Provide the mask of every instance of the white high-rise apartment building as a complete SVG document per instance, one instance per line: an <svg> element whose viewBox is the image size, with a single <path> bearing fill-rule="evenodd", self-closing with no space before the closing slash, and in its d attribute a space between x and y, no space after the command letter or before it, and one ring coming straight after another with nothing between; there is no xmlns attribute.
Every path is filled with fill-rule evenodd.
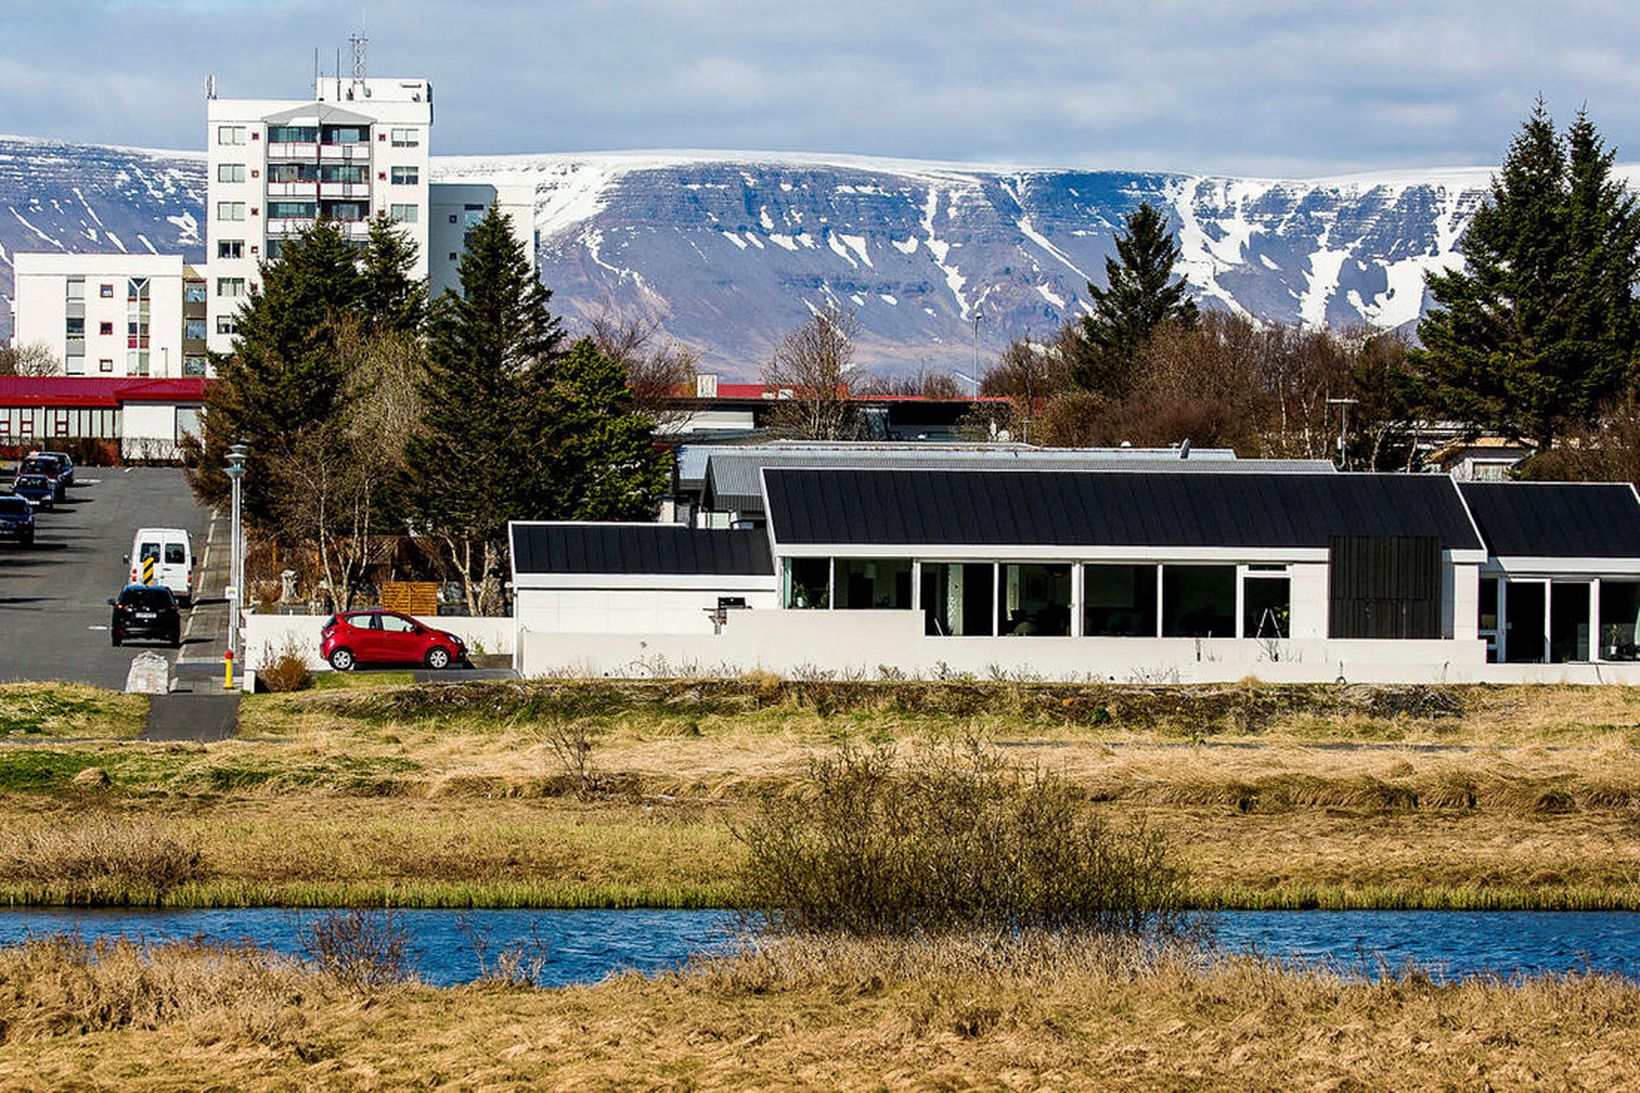
<svg viewBox="0 0 1640 1093"><path fill-rule="evenodd" d="M432 86L427 79L318 77L313 101L207 99L208 190L207 239L208 342L212 351L229 352L237 313L259 279L258 262L278 256L280 247L323 215L340 223L348 240L363 244L370 216L382 211L401 224L418 248L417 278L428 274L429 150L433 119Z"/></svg>

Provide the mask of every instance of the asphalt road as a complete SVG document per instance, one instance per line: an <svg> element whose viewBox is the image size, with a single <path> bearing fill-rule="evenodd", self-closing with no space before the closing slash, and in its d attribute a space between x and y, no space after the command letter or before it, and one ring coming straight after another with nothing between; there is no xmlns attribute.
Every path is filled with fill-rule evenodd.
<svg viewBox="0 0 1640 1093"><path fill-rule="evenodd" d="M128 571L123 559L139 526L179 526L189 529L197 557L205 551L211 515L195 503L179 470L170 468L77 468L78 484L55 510L37 512L36 545L30 550L0 541L0 681L67 680L123 689L132 657L148 645L141 642L113 649L107 629L110 612L105 601L119 592ZM214 639L197 625L179 655L193 659L209 652ZM151 646L175 662L179 654L164 644ZM202 604L221 596L221 587L210 587ZM225 543L216 543L211 552L226 551Z"/></svg>

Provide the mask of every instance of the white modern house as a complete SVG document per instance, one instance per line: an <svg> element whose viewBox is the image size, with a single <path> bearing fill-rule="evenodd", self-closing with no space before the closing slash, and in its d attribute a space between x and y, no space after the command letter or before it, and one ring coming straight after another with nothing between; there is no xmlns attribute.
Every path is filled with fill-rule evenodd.
<svg viewBox="0 0 1640 1093"><path fill-rule="evenodd" d="M428 275L429 155L434 90L427 79L317 77L312 100L225 99L216 97L213 83L207 99L209 340L212 351L225 352L230 348L236 314L258 282L258 262L277 257L282 246L323 216L340 223L348 241L363 244L369 220L377 211L387 213L406 230L419 249L415 277Z"/></svg>
<svg viewBox="0 0 1640 1093"><path fill-rule="evenodd" d="M1640 680L1635 638L1640 622L1640 500L1629 486L1465 485L1439 475L1307 473L1248 464L1238 473L1192 473L1179 470L767 467L761 471L764 528L738 529L657 525L517 524L512 528L518 665L525 675L573 669L595 674L763 669L877 675L1007 672L1054 678L1213 682L1248 677L1295 681Z"/></svg>
<svg viewBox="0 0 1640 1093"><path fill-rule="evenodd" d="M58 363L61 374L69 376L175 378L205 376L206 286L203 278L179 256L146 254L77 254L24 252L14 255L14 345L44 345Z"/></svg>

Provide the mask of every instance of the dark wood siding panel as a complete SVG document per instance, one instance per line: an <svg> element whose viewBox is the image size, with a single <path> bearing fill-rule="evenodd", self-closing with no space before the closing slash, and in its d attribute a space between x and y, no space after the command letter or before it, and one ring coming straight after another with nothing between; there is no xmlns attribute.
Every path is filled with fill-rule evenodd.
<svg viewBox="0 0 1640 1093"><path fill-rule="evenodd" d="M1440 540L1431 536L1333 536L1329 542L1329 637L1340 639L1413 639L1442 637L1442 561Z"/></svg>

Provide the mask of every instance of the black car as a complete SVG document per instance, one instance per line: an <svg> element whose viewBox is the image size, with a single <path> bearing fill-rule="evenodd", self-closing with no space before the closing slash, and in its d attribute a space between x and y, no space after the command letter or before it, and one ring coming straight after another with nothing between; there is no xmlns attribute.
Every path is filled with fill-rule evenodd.
<svg viewBox="0 0 1640 1093"><path fill-rule="evenodd" d="M33 546L35 526L32 506L25 498L11 495L0 496L0 538L13 539L23 546Z"/></svg>
<svg viewBox="0 0 1640 1093"><path fill-rule="evenodd" d="M74 463L68 453L57 451L36 451L29 454L33 456L45 456L53 458L59 463L61 470L61 478L65 487L73 487L76 483Z"/></svg>
<svg viewBox="0 0 1640 1093"><path fill-rule="evenodd" d="M18 476L33 475L43 476L51 483L54 501L61 501L65 499L70 479L70 471L57 456L36 452L23 459L18 470Z"/></svg>
<svg viewBox="0 0 1640 1093"><path fill-rule="evenodd" d="M118 598L107 601L113 608L110 628L112 645L119 646L130 637L143 637L166 641L174 647L181 646L181 613L173 593L167 587L138 584L125 587Z"/></svg>
<svg viewBox="0 0 1640 1093"><path fill-rule="evenodd" d="M13 494L26 500L29 504L47 509L53 508L58 491L52 480L43 474L19 473L13 483Z"/></svg>

